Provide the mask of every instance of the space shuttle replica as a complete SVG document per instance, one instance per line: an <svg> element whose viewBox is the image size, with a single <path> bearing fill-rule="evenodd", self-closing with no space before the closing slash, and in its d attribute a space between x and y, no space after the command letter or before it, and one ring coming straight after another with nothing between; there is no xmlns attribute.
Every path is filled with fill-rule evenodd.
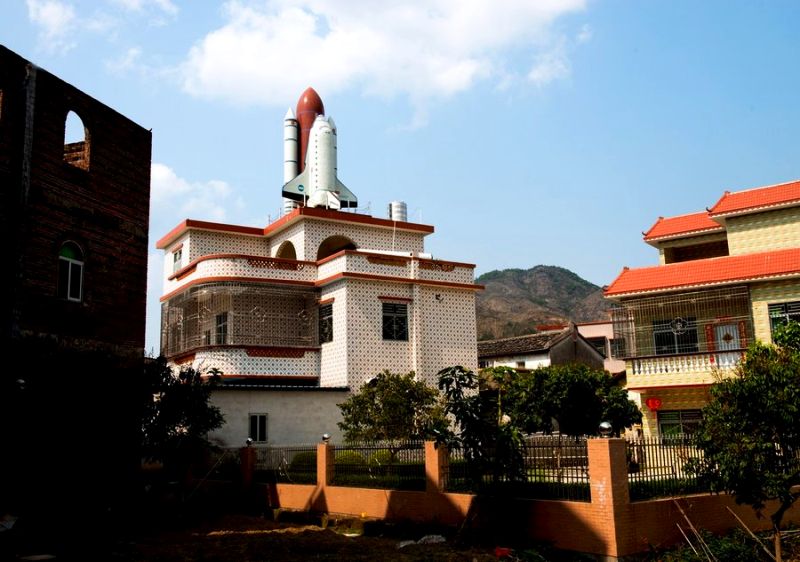
<svg viewBox="0 0 800 562"><path fill-rule="evenodd" d="M289 108L284 120L284 184L282 192L284 200L284 214L297 206L320 207L336 210L357 207L357 197L337 178L337 137L336 126L333 119L324 115L324 106L316 91L309 87L301 95L294 114Z"/></svg>

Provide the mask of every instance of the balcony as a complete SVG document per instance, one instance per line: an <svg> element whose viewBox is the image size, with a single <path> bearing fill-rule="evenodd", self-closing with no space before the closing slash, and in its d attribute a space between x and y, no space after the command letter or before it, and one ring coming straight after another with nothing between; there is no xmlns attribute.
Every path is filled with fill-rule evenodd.
<svg viewBox="0 0 800 562"><path fill-rule="evenodd" d="M686 375L707 374L711 375L722 370L730 370L736 367L742 358L745 350L735 350L733 351L715 352L684 355L642 357L629 360L630 370L629 374L634 376L665 375Z"/></svg>

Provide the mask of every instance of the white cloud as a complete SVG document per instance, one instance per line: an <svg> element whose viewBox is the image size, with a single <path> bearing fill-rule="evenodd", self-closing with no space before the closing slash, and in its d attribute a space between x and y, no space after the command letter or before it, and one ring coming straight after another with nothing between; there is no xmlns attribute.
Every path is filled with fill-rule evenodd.
<svg viewBox="0 0 800 562"><path fill-rule="evenodd" d="M204 182L191 182L179 176L168 166L158 163L153 163L151 169L151 204L154 222L160 222L158 215L162 208L172 218L179 216L186 218L202 219L216 221L225 220L227 212L226 206L239 204L238 200L232 199L233 190L228 183L220 180L211 180Z"/></svg>
<svg viewBox="0 0 800 562"><path fill-rule="evenodd" d="M584 24L578 34L576 40L578 44L583 44L589 42L593 36L593 32L589 24Z"/></svg>
<svg viewBox="0 0 800 562"><path fill-rule="evenodd" d="M415 120L424 119L426 100L448 97L471 88L476 82L493 77L507 81L509 73L526 74L514 69L512 58L522 52L531 53L527 58L552 49L551 26L558 17L584 8L585 0L508 0L500 5L491 0L352 0L344 3L333 0L263 0L259 2L228 1L225 6L226 23L206 35L192 47L182 68L184 89L197 97L223 99L240 104L290 104L309 83L326 95L356 86L366 94L386 96L407 95L417 109Z"/></svg>
<svg viewBox="0 0 800 562"><path fill-rule="evenodd" d="M565 78L569 76L571 71L570 63L564 46L561 44L555 47L550 51L537 56L534 64L527 76L529 81L538 86L544 86L556 80Z"/></svg>
<svg viewBox="0 0 800 562"><path fill-rule="evenodd" d="M136 12L142 12L151 7L168 15L175 16L178 12L178 7L170 0L113 0L113 3L120 6L129 11Z"/></svg>
<svg viewBox="0 0 800 562"><path fill-rule="evenodd" d="M73 47L75 43L69 38L76 22L75 10L72 5L60 0L27 0L28 16L31 22L39 27L39 43L48 51L52 52L61 51L65 52Z"/></svg>

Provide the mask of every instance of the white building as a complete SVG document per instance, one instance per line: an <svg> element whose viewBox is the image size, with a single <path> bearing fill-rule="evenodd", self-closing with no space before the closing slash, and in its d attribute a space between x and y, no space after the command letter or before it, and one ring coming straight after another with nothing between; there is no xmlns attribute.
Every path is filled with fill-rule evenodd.
<svg viewBox="0 0 800 562"><path fill-rule="evenodd" d="M213 401L226 415L226 425L212 436L226 446L240 445L249 436L257 442L286 443L316 441L323 432L338 436L339 404L377 373L387 370L400 373L412 371L432 386L439 369L455 365L477 368L475 300L474 265L433 259L424 252L424 238L435 230L430 226L301 204L263 229L191 220L185 220L156 243L165 253L165 275L162 302L161 352L173 363L205 370L215 367L223 373L223 387L214 393ZM300 116L307 91L297 109Z"/></svg>

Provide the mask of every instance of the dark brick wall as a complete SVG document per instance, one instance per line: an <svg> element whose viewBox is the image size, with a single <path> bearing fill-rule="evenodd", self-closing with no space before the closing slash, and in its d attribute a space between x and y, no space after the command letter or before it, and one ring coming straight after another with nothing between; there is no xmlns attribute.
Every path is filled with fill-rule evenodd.
<svg viewBox="0 0 800 562"><path fill-rule="evenodd" d="M0 90L4 91L0 119L0 171L4 200L1 216L19 258L9 280L15 288L11 316L11 333L26 335L48 335L74 346L116 349L142 354L144 342L151 133L91 97L45 71L31 68L28 62L0 46ZM65 240L75 240L85 253L83 302L69 302L57 297L58 251ZM77 145L68 146L70 164L65 159L65 121L69 110L78 114L89 133L82 166Z"/></svg>

